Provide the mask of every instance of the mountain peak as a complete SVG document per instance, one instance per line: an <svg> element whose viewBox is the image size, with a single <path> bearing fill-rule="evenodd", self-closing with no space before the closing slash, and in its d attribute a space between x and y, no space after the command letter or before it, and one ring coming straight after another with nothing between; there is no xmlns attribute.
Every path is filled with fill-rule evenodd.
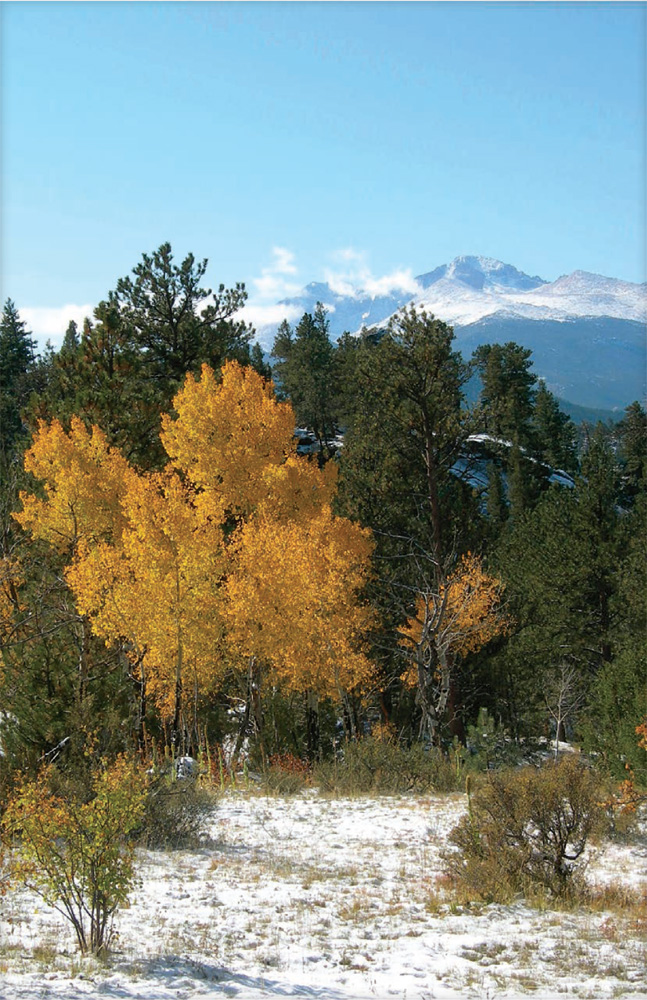
<svg viewBox="0 0 647 1000"><path fill-rule="evenodd" d="M447 276L455 279L477 290L499 288L517 291L525 291L536 288L546 282L538 276L530 276L511 265L489 257L469 255L456 257L448 267Z"/></svg>
<svg viewBox="0 0 647 1000"><path fill-rule="evenodd" d="M547 283L541 277L528 275L513 266L490 257L475 255L459 255L448 264L442 265L431 272L418 276L416 280L424 290L441 281L479 291L487 291L501 289L518 292L531 290Z"/></svg>

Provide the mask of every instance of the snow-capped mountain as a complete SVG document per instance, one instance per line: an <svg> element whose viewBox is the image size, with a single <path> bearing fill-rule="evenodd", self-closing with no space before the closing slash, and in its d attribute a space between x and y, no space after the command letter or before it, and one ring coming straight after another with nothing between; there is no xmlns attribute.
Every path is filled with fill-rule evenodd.
<svg viewBox="0 0 647 1000"><path fill-rule="evenodd" d="M334 290L329 284L312 282L297 296L280 302L291 315L313 310L318 301L328 308L331 334L335 338L345 331L358 332L363 327L382 326L401 307L411 303L455 327L457 345L467 358L478 344L513 340L532 349L535 369L559 396L585 407L623 408L635 399L643 399L647 391L647 354L645 332L647 317L647 284L636 284L579 270L551 282L524 273L513 266L488 257L462 256L417 277L415 292L400 290L376 297L359 288L343 294ZM258 330L260 342L269 350L277 326Z"/></svg>
<svg viewBox="0 0 647 1000"><path fill-rule="evenodd" d="M531 277L512 266L487 257L459 256L449 263L416 277L417 292L398 292L376 297L361 289L354 290L352 294L339 294L326 283L312 282L298 296L284 300L279 304L311 311L319 300L330 310L331 331L337 336L345 330L356 332L364 325L369 326L384 322L398 309L408 303L424 308L446 322L459 326L465 326L497 314L510 318L564 321L578 317L608 317L643 322L647 320L647 287L578 270L551 283L537 276Z"/></svg>
<svg viewBox="0 0 647 1000"><path fill-rule="evenodd" d="M464 326L497 314L510 318L563 321L582 316L603 316L643 322L647 319L647 298L645 286L580 271L551 282L524 274L513 267L489 258L475 257L458 257L451 263L417 279L424 289L411 300L449 323Z"/></svg>

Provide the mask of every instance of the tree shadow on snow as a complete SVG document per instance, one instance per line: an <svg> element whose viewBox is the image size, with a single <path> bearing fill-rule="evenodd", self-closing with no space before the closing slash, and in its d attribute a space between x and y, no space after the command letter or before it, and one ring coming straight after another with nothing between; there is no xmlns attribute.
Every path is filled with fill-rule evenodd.
<svg viewBox="0 0 647 1000"><path fill-rule="evenodd" d="M251 976L231 971L224 967L174 955L161 958L152 958L144 962L137 962L140 977L162 989L191 990L198 985L213 984L215 993L222 993L223 997L239 997L246 1000L252 990L266 996L324 998L328 1000L348 1000L348 995L331 988L281 982L264 976ZM104 983L99 991L105 996L125 997L123 987L116 984Z"/></svg>

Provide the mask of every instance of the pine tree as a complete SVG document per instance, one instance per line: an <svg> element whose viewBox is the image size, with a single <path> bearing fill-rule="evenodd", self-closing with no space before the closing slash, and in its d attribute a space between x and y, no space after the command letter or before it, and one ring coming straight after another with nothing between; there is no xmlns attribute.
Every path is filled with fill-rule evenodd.
<svg viewBox="0 0 647 1000"><path fill-rule="evenodd" d="M485 428L491 434L512 440L515 436L522 448L532 445L531 423L535 401L537 377L532 371L531 351L513 342L504 344L485 345L475 350L473 359L482 383L480 402Z"/></svg>
<svg viewBox="0 0 647 1000"><path fill-rule="evenodd" d="M34 342L12 299L7 298L0 321L0 437L1 447L0 462L6 474L7 467L19 438L23 435L22 412L28 400L31 387L29 376L35 367L36 357Z"/></svg>
<svg viewBox="0 0 647 1000"><path fill-rule="evenodd" d="M592 685L585 717L580 728L586 747L598 754L611 774L620 779L627 779L632 771L634 780L643 787L647 781L647 764L644 751L638 745L636 729L647 715L647 652L645 646L647 629L647 494L643 492L638 495L630 512L621 519L621 557L617 560L613 580L613 592L611 596L611 658L603 664Z"/></svg>
<svg viewBox="0 0 647 1000"><path fill-rule="evenodd" d="M272 355L276 360L274 367L282 393L290 399L299 425L311 429L316 436L321 454L330 453L330 442L336 430L336 418L335 407L337 392L336 386L335 351L329 336L329 323L322 303L317 303L314 314L305 313L296 328L294 336L286 321L280 327L273 346Z"/></svg>
<svg viewBox="0 0 647 1000"><path fill-rule="evenodd" d="M612 451L602 432L592 437L574 488L552 485L534 506L520 513L502 535L494 556L497 571L506 584L512 614L518 626L495 660L492 676L498 677L497 703L501 709L507 702L508 722L518 731L547 722L546 693L566 668L573 668L583 708L594 680L613 658L621 618L617 602L618 578L617 571L625 545L625 519L619 507L619 470Z"/></svg>
<svg viewBox="0 0 647 1000"><path fill-rule="evenodd" d="M61 348L61 354L73 355L72 356L76 354L80 345L80 337L77 324L73 319L68 324Z"/></svg>
<svg viewBox="0 0 647 1000"><path fill-rule="evenodd" d="M173 394L180 388L187 372L197 373L205 363L217 371L227 358L249 363L249 342L252 331L236 316L248 297L244 287L240 282L230 290L221 284L216 292L202 285L208 260L197 262L191 253L178 265L174 263L171 245L166 242L151 254L144 254L140 263L133 268L133 275L118 280L115 294L120 320L127 328L130 337L142 360L144 376L157 386L160 396L160 409L168 410Z"/></svg>
<svg viewBox="0 0 647 1000"><path fill-rule="evenodd" d="M77 327L70 325L62 348L52 360L49 383L36 408L37 417L57 417L68 426L72 414L81 417L89 428L95 423L124 454L141 468L160 468L166 459L159 440L161 414L169 408L188 371L197 374L205 362L217 370L228 357L253 365L267 377L269 373L259 346L250 353L251 330L236 315L247 298L242 284L228 290L221 285L217 293L201 285L208 261L197 262L191 253L178 266L174 261L170 244L164 244L151 255L144 254L141 261L95 309L93 321L86 320L79 344Z"/></svg>
<svg viewBox="0 0 647 1000"><path fill-rule="evenodd" d="M514 519L535 505L548 484L553 470L575 471L577 464L575 445L575 429L569 418L561 412L557 401L541 381L537 389L537 378L532 371L531 351L512 342L502 345L484 345L475 351L472 361L481 377L482 389L475 417L480 428L497 440L480 442L479 449L489 460L489 491L495 493L501 483L506 482L510 514ZM497 475L500 482L493 482L492 477Z"/></svg>
<svg viewBox="0 0 647 1000"><path fill-rule="evenodd" d="M547 388L543 380L540 380L535 399L533 419L537 456L552 469L573 472L577 469L576 439L576 430L570 418L560 410L558 401Z"/></svg>
<svg viewBox="0 0 647 1000"><path fill-rule="evenodd" d="M490 461L487 467L488 485L486 501L486 508L491 536L497 538L508 516L508 509L504 485L501 473L496 462Z"/></svg>
<svg viewBox="0 0 647 1000"><path fill-rule="evenodd" d="M342 381L348 426L340 464L339 509L375 530L377 576L370 592L382 619L384 634L375 640L383 665L384 704L387 711L390 692L396 697L394 678L403 670L402 649L397 646L396 629L413 616L420 594L440 596L461 552L466 550L480 521L476 497L460 467L471 425L463 406L463 389L470 372L455 348L453 330L430 315L410 309L402 311L383 335L366 334L352 344L349 338L342 343ZM450 650L442 661L443 683L449 687L446 718L456 733L460 731L456 662ZM417 704L428 732L433 720L421 688ZM434 722L434 739L438 738L438 725Z"/></svg>
<svg viewBox="0 0 647 1000"><path fill-rule="evenodd" d="M294 345L294 340L292 330L287 320L283 320L278 328L271 351L271 356L274 360L272 364L272 372L276 385L277 396L281 399L289 399L289 392L286 386L286 377L289 383L288 367Z"/></svg>
<svg viewBox="0 0 647 1000"><path fill-rule="evenodd" d="M619 447L619 455L622 466L622 491L625 502L631 504L640 493L644 493L647 489L647 414L639 402L635 401L625 409L625 417L616 425L615 434Z"/></svg>

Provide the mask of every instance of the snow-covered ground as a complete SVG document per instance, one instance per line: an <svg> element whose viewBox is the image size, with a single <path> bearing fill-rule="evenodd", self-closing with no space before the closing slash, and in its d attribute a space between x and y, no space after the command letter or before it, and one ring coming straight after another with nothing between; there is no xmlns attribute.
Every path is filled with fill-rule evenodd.
<svg viewBox="0 0 647 1000"><path fill-rule="evenodd" d="M221 799L210 825L211 843L195 851L139 852L140 887L134 892L131 907L117 915L118 940L107 964L78 957L72 935L63 919L26 891L9 893L0 904L0 997L6 1000L109 998L132 1000L183 1000L301 996L331 1000L467 998L575 996L592 998L647 997L645 923L615 913L540 911L523 904L460 907L444 902L438 883L440 852L466 804L463 795L340 800L323 798L312 792L288 799L233 792ZM647 844L611 844L599 849L588 874L593 880L647 886Z"/></svg>

